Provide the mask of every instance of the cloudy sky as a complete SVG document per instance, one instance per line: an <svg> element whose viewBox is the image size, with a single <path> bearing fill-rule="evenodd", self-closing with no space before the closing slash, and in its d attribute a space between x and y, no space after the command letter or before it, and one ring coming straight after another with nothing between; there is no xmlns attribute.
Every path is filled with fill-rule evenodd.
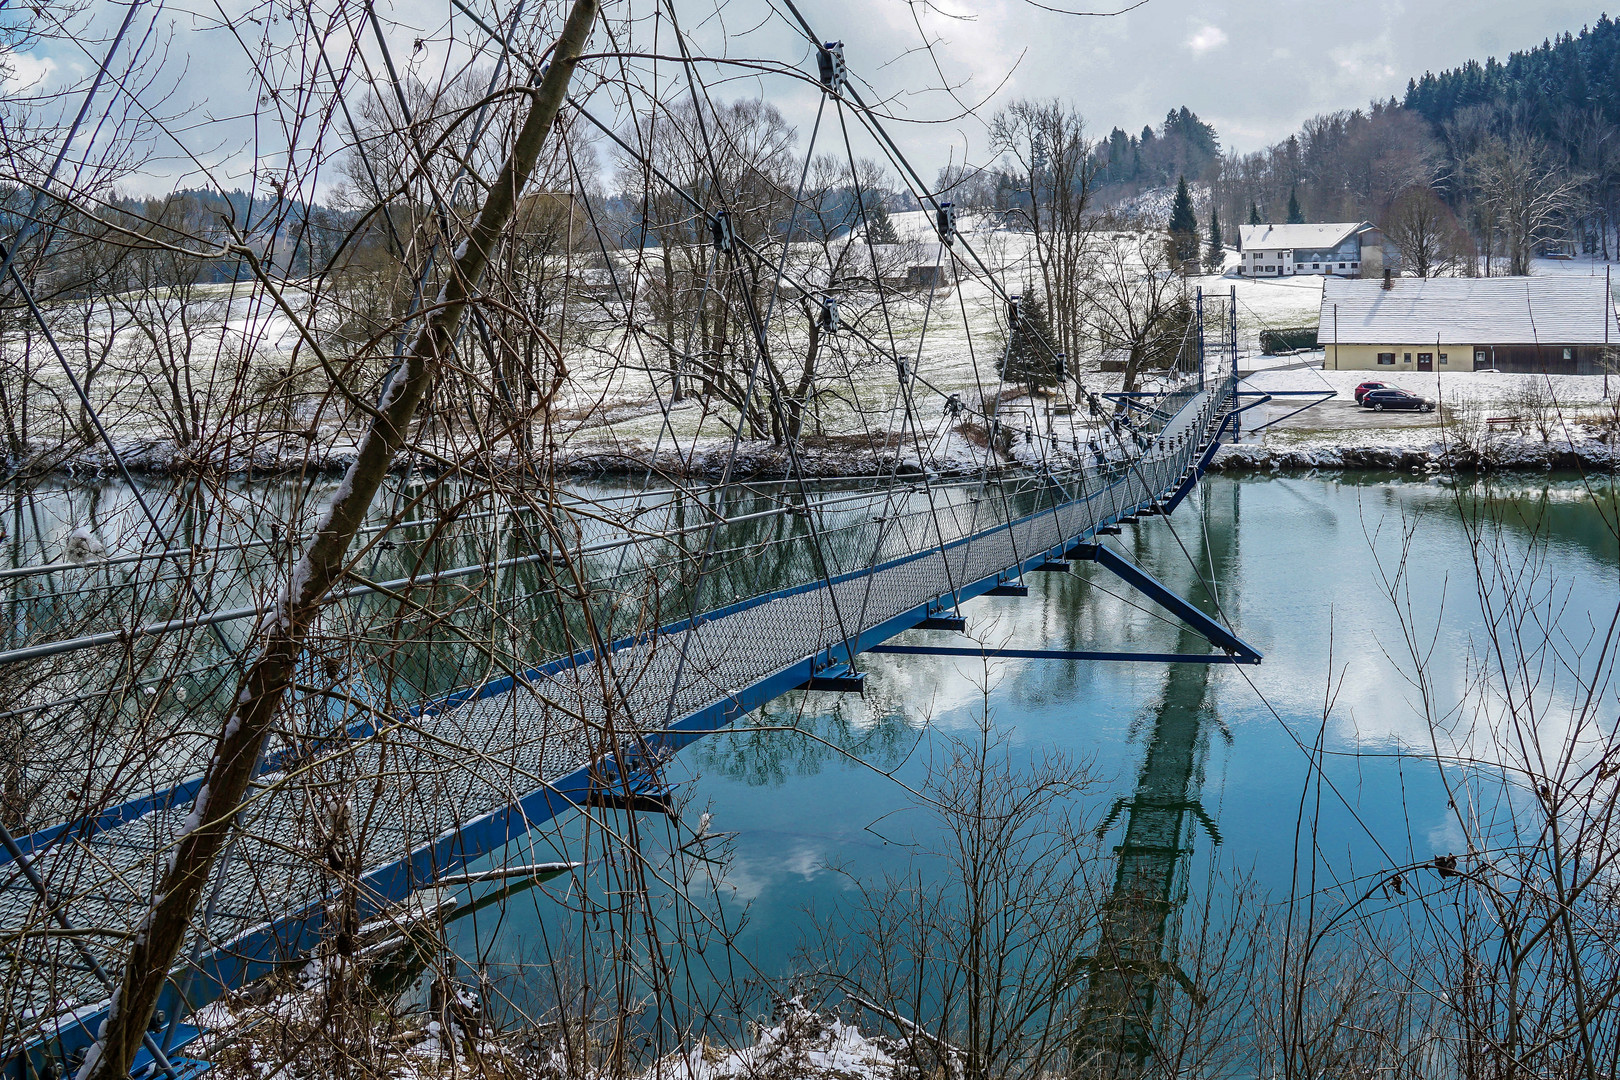
<svg viewBox="0 0 1620 1080"><path fill-rule="evenodd" d="M1543 39L1597 19L1599 4L1552 0L1353 0L1244 0L1232 3L1155 0L1113 18L1082 18L1045 13L1023 0L945 0L938 10L961 14L959 23L934 14L923 24L942 39L935 51L973 77L972 87L988 93L1009 70L1012 76L997 97L1056 96L1075 102L1099 135L1116 125L1135 131L1184 103L1216 126L1227 149L1256 150L1297 130L1303 120L1317 113L1365 105L1372 97L1400 96L1413 75L1538 45ZM837 24L846 40L870 35L883 43L888 59L917 40L910 5L894 0L828 0L821 23ZM1042 0L1053 7L1094 8L1097 0ZM886 89L899 89L879 71L872 80ZM863 22L856 12L875 12Z"/></svg>
<svg viewBox="0 0 1620 1080"><path fill-rule="evenodd" d="M1596 19L1600 6L1571 0L1359 0L1349 3L1314 0L1247 0L1237 3L1150 0L1113 18L1056 14L1025 0L801 0L799 6L821 37L842 39L864 91L897 119L894 132L929 181L939 165L983 152L985 123L999 105L1019 96L1058 97L1076 104L1099 136L1116 124L1134 132L1184 103L1216 127L1226 148L1247 151L1282 138L1315 113L1365 105L1371 98L1402 94L1409 76L1531 46ZM255 130L249 118L267 107L256 99L245 46L287 30L264 16L287 5L250 0L145 0L157 24L142 40L148 52L166 47L172 108L185 116L188 148L243 178L251 161L273 159L262 121ZM703 51L737 57L766 57L815 68L802 37L770 0L675 0L677 11ZM465 17L451 18L450 0L378 0L398 62L428 79L463 58L475 33ZM10 55L6 92L58 83L93 62L94 52L59 42ZM781 79L722 77L711 67L716 96L767 94L807 134L817 98L813 89ZM651 0L608 9L636 16L644 45L656 4ZM150 186L157 189L185 171L182 163L154 169ZM125 5L107 1L97 9L103 23L120 18ZM1100 0L1039 0L1050 7L1088 8ZM557 12L561 0L529 0L529 11ZM507 0L468 0L475 9L509 9Z"/></svg>

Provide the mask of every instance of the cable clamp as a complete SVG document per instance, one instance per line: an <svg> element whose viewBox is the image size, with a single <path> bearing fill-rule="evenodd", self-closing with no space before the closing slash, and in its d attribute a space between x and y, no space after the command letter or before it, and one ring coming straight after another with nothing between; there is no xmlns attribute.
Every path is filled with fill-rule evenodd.
<svg viewBox="0 0 1620 1080"><path fill-rule="evenodd" d="M837 333L841 328L841 323L837 298L831 295L824 295L821 301L821 310L819 318L819 325L821 330L828 333Z"/></svg>
<svg viewBox="0 0 1620 1080"><path fill-rule="evenodd" d="M825 42L818 51L818 65L820 81L829 92L838 93L847 82L847 70L845 62L843 42Z"/></svg>
<svg viewBox="0 0 1620 1080"><path fill-rule="evenodd" d="M710 217L710 227L713 244L720 253L729 253L733 250L735 241L731 217L727 210L718 210Z"/></svg>

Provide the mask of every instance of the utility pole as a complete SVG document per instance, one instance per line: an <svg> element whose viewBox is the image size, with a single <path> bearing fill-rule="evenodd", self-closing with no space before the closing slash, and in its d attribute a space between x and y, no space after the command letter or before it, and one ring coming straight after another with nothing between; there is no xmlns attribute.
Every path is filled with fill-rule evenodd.
<svg viewBox="0 0 1620 1080"><path fill-rule="evenodd" d="M1237 302L1236 293L1236 287L1234 283L1230 288L1229 301L1228 324L1230 354L1232 363L1232 373L1236 373L1238 362L1237 322L1236 311Z"/></svg>
<svg viewBox="0 0 1620 1080"><path fill-rule="evenodd" d="M1196 289L1195 301L1196 307L1196 318L1198 342L1198 364L1199 390L1204 388L1205 367L1204 312L1202 286Z"/></svg>

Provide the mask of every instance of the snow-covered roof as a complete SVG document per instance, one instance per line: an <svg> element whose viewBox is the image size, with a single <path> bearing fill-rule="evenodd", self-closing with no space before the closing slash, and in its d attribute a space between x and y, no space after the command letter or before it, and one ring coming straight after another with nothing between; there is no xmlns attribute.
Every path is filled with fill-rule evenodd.
<svg viewBox="0 0 1620 1080"><path fill-rule="evenodd" d="M1301 224L1273 224L1245 225L1240 228L1241 249L1248 251L1255 248L1298 249L1314 250L1335 247L1354 233L1375 228L1370 222L1356 222Z"/></svg>
<svg viewBox="0 0 1620 1080"><path fill-rule="evenodd" d="M1325 344L1406 344L1431 342L1465 345L1554 344L1600 344L1605 341L1606 285L1604 278L1559 275L1542 277L1452 278L1394 278L1388 291L1378 279L1325 278L1320 316L1319 340Z"/></svg>

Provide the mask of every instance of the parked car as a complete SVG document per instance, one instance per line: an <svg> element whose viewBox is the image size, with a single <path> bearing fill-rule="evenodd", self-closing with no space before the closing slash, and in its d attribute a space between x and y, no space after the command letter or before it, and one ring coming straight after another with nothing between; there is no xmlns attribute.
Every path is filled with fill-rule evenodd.
<svg viewBox="0 0 1620 1080"><path fill-rule="evenodd" d="M1431 412L1435 410L1436 404L1433 400L1396 388L1385 388L1368 391L1362 398L1362 406L1376 412L1387 410L1405 410Z"/></svg>
<svg viewBox="0 0 1620 1080"><path fill-rule="evenodd" d="M1372 390L1387 389L1399 389L1391 384L1378 381L1369 381L1356 386L1354 393L1354 399L1357 404L1361 404L1366 394Z"/></svg>

